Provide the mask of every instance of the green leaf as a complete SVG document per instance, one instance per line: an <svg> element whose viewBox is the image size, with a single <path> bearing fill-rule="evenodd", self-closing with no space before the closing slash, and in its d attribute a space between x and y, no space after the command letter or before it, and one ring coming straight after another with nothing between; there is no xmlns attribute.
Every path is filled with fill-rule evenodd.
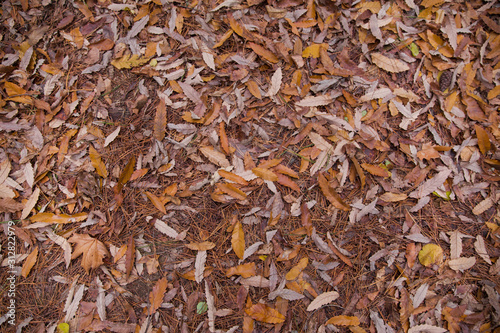
<svg viewBox="0 0 500 333"><path fill-rule="evenodd" d="M208 306L207 303L202 301L197 304L197 314L201 314L200 315L204 313L208 310Z"/></svg>
<svg viewBox="0 0 500 333"><path fill-rule="evenodd" d="M409 46L409 48L413 56L415 57L419 55L419 50L418 46L414 43L412 42Z"/></svg>

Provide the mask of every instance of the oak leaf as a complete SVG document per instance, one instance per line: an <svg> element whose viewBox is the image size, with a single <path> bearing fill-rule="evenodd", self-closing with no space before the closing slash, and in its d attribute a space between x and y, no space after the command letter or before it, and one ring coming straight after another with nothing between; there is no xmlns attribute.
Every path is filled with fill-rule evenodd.
<svg viewBox="0 0 500 333"><path fill-rule="evenodd" d="M94 269L98 267L103 264L103 257L110 255L105 245L97 239L93 238L87 234L74 234L68 241L71 243L76 243L72 256L72 260L82 255L82 260L81 265L88 273L90 269Z"/></svg>

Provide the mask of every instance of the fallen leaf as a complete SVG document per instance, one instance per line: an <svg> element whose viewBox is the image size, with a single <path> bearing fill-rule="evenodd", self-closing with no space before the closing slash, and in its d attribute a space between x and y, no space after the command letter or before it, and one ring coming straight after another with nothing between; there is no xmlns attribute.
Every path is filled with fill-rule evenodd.
<svg viewBox="0 0 500 333"><path fill-rule="evenodd" d="M307 310L308 311L312 311L316 310L329 303L339 298L340 297L339 293L335 291L330 291L332 292L326 292L319 295L308 305Z"/></svg>
<svg viewBox="0 0 500 333"><path fill-rule="evenodd" d="M486 262L491 265L492 265L492 262L488 254L486 247L486 245L482 236L481 235L477 235L476 238L476 242L474 243L474 247L477 254Z"/></svg>
<svg viewBox="0 0 500 333"><path fill-rule="evenodd" d="M468 269L472 267L476 262L476 258L474 257L470 257L466 258L462 257L461 258L453 259L448 262L449 267L454 270L463 272Z"/></svg>
<svg viewBox="0 0 500 333"><path fill-rule="evenodd" d="M491 145L490 140L487 133L483 128L476 124L474 126L476 133L476 134L478 141L478 145L481 152L484 156L491 149Z"/></svg>
<svg viewBox="0 0 500 333"><path fill-rule="evenodd" d="M385 178L390 176L390 172L385 169L377 165L374 165L366 163L362 163L361 166L362 168L371 174L377 176L383 177Z"/></svg>
<svg viewBox="0 0 500 333"><path fill-rule="evenodd" d="M333 325L350 326L359 326L360 324L359 318L355 316L338 315L338 316L331 317L325 324L325 325L329 325L329 324Z"/></svg>
<svg viewBox="0 0 500 333"><path fill-rule="evenodd" d="M256 266L254 262L250 263L248 263L229 268L226 273L226 277L229 277L235 275L239 275L243 277L244 278L248 278L256 275Z"/></svg>
<svg viewBox="0 0 500 333"><path fill-rule="evenodd" d="M400 60L387 57L379 53L371 53L371 58L373 63L380 68L389 72L394 73L398 73L403 72L409 70L409 66L404 62Z"/></svg>
<svg viewBox="0 0 500 333"><path fill-rule="evenodd" d="M30 196L23 209L21 216L21 220L23 220L27 218L31 212L31 211L35 206L38 200L40 192L40 189L37 187Z"/></svg>
<svg viewBox="0 0 500 333"><path fill-rule="evenodd" d="M238 188L231 184L223 183L217 183L216 186L218 189L232 197L238 200L245 200L247 196L245 193Z"/></svg>
<svg viewBox="0 0 500 333"><path fill-rule="evenodd" d="M424 266L428 267L431 265L436 264L440 264L443 260L443 252L442 248L438 245L434 244L425 244L419 252L418 256L420 263Z"/></svg>
<svg viewBox="0 0 500 333"><path fill-rule="evenodd" d="M276 55L271 52L260 45L251 42L247 44L256 54L273 64L278 63L279 59L276 56Z"/></svg>
<svg viewBox="0 0 500 333"><path fill-rule="evenodd" d="M256 167L252 169L252 171L256 176L265 180L272 181L277 181L278 179L277 175L272 171L268 169L259 167Z"/></svg>
<svg viewBox="0 0 500 333"><path fill-rule="evenodd" d="M243 259L244 255L245 247L245 239L243 230L242 225L240 221L237 221L234 225L234 229L233 227L231 242L233 251L234 251L238 258Z"/></svg>
<svg viewBox="0 0 500 333"><path fill-rule="evenodd" d="M192 250L199 251L205 251L213 249L215 247L215 243L209 241L206 241L202 242L192 242L188 244L184 245L188 248Z"/></svg>
<svg viewBox="0 0 500 333"><path fill-rule="evenodd" d="M142 58L140 55L136 54L132 55L128 54L120 58L112 60L111 63L114 66L118 69L128 69L141 66L149 62L149 58Z"/></svg>
<svg viewBox="0 0 500 333"><path fill-rule="evenodd" d="M379 197L379 198L384 201L389 202L397 202L402 201L407 199L407 195L403 193L398 193L386 192Z"/></svg>
<svg viewBox="0 0 500 333"><path fill-rule="evenodd" d="M230 166L229 162L226 158L224 154L218 151L214 150L214 148L208 146L199 148L200 152L211 162L220 166L221 167L226 168Z"/></svg>
<svg viewBox="0 0 500 333"><path fill-rule="evenodd" d="M92 166L95 168L98 175L104 178L107 178L108 174L106 167L99 154L92 145L89 145L89 155L91 162Z"/></svg>
<svg viewBox="0 0 500 333"><path fill-rule="evenodd" d="M161 306L167 287L167 280L164 276L162 279L158 280L149 295L149 298L150 308L147 314L151 315L155 313L157 309Z"/></svg>
<svg viewBox="0 0 500 333"><path fill-rule="evenodd" d="M33 222L55 223L62 224L80 222L87 219L88 215L87 213L79 213L72 215L65 214L61 214L57 215L52 213L45 212L43 213L39 213L31 217L30 220Z"/></svg>
<svg viewBox="0 0 500 333"><path fill-rule="evenodd" d="M103 147L107 147L110 143L114 141L120 132L121 128L119 125L115 130L106 137L105 142Z"/></svg>
<svg viewBox="0 0 500 333"><path fill-rule="evenodd" d="M158 140L158 141L162 141L164 139L165 135L165 130L167 122L166 106L165 102L163 98L160 98L160 102L156 108L156 112L155 114L153 130L154 138Z"/></svg>
<svg viewBox="0 0 500 333"><path fill-rule="evenodd" d="M130 234L127 246L126 256L125 265L126 270L125 270L127 278L130 276L134 264L135 258L135 243L133 238Z"/></svg>
<svg viewBox="0 0 500 333"><path fill-rule="evenodd" d="M198 251L195 262L195 280L197 283L201 283L204 277L205 263L206 263L207 255L207 251L203 250L199 251Z"/></svg>
<svg viewBox="0 0 500 333"><path fill-rule="evenodd" d="M32 268L35 264L37 260L38 254L38 247L34 247L36 248L29 254L24 263L22 267L21 273L21 277L22 276L26 278L29 274Z"/></svg>
<svg viewBox="0 0 500 333"><path fill-rule="evenodd" d="M73 260L82 254L82 260L81 265L88 273L90 269L94 269L98 267L103 264L103 257L110 255L106 247L103 243L96 239L91 237L87 234L78 234L74 233L68 241L71 243L76 243L72 256Z"/></svg>
<svg viewBox="0 0 500 333"><path fill-rule="evenodd" d="M287 273L285 277L287 281L295 280L302 271L307 267L308 263L308 259L309 258L305 257L301 259L300 259L298 263Z"/></svg>
<svg viewBox="0 0 500 333"><path fill-rule="evenodd" d="M266 96L270 97L274 96L279 92L282 82L282 72L281 67L278 67L278 68L275 72L271 78L271 82L270 87L266 95Z"/></svg>
<svg viewBox="0 0 500 333"><path fill-rule="evenodd" d="M248 186L248 181L247 181L242 177L230 172L221 169L217 171L219 174L219 175L228 180L235 183L246 186L247 184Z"/></svg>
<svg viewBox="0 0 500 333"><path fill-rule="evenodd" d="M283 323L285 320L285 316L280 313L275 309L261 303L256 303L258 304L253 305L249 308L245 309L245 312L252 318L258 321L270 324L274 324Z"/></svg>
<svg viewBox="0 0 500 333"><path fill-rule="evenodd" d="M155 195L154 194L147 191L146 190L145 194L148 198L158 210L164 214L166 214L166 210L165 206L160 198Z"/></svg>
<svg viewBox="0 0 500 333"><path fill-rule="evenodd" d="M326 178L320 173L318 175L318 181L321 191L334 207L345 211L349 211L351 209L330 186Z"/></svg>

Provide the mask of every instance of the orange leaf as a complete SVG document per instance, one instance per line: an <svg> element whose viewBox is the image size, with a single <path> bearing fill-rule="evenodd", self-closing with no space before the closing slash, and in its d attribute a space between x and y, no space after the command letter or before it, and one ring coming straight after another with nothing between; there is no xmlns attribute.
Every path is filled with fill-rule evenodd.
<svg viewBox="0 0 500 333"><path fill-rule="evenodd" d="M481 152L484 156L491 148L491 145L490 140L486 131L480 126L476 124L474 125L476 133L476 134L478 141L478 145Z"/></svg>
<svg viewBox="0 0 500 333"><path fill-rule="evenodd" d="M32 268L36 262L38 254L38 245L28 256L22 267L21 274L22 276L26 278L29 274Z"/></svg>
<svg viewBox="0 0 500 333"><path fill-rule="evenodd" d="M245 241L244 234L241 222L237 221L234 226L232 233L232 238L231 240L232 248L235 253L238 257L238 258L243 259L245 248Z"/></svg>
<svg viewBox="0 0 500 333"><path fill-rule="evenodd" d="M305 49L303 50L302 55L303 58L311 58L309 57L315 58L319 58L320 56L320 49L323 48L326 50L328 49L328 44L324 43L322 44L313 44L309 46Z"/></svg>
<svg viewBox="0 0 500 333"><path fill-rule="evenodd" d="M195 271L194 269L192 270L187 272L181 275L182 278L192 281L196 281L195 276ZM204 268L203 275L204 278L208 277L213 271L213 267L209 266L205 266Z"/></svg>
<svg viewBox="0 0 500 333"><path fill-rule="evenodd" d="M330 186L326 178L320 173L318 175L318 182L322 192L332 205L337 208L345 211L349 211L351 209Z"/></svg>
<svg viewBox="0 0 500 333"><path fill-rule="evenodd" d="M279 59L271 52L260 45L251 42L247 44L256 54L268 61L274 64L278 63Z"/></svg>
<svg viewBox="0 0 500 333"><path fill-rule="evenodd" d="M149 311L149 315L151 315L155 313L157 309L161 306L167 287L167 280L165 277L161 279L157 281L157 282L150 293L149 298L149 302L150 300L151 307Z"/></svg>
<svg viewBox="0 0 500 333"><path fill-rule="evenodd" d="M146 195L156 208L164 214L166 214L166 209L161 199L159 198L155 195L147 191L145 193Z"/></svg>
<svg viewBox="0 0 500 333"><path fill-rule="evenodd" d="M362 163L361 165L363 169L364 169L371 174L377 176L383 177L385 178L390 176L390 173L385 169L379 166L366 163Z"/></svg>
<svg viewBox="0 0 500 333"><path fill-rule="evenodd" d="M256 82L252 80L248 80L246 83L246 85L250 93L255 97L259 99L263 98L262 97L260 90L257 83Z"/></svg>
<svg viewBox="0 0 500 333"><path fill-rule="evenodd" d="M242 37L251 41L254 40L254 36L243 26L238 23L234 18L232 12L229 12L227 15L228 20L231 28L235 33Z"/></svg>
<svg viewBox="0 0 500 333"><path fill-rule="evenodd" d="M121 173L119 178L118 180L117 189L119 193L123 187L131 178L132 174L133 174L136 161L134 156L132 156L129 160L129 161Z"/></svg>
<svg viewBox="0 0 500 333"><path fill-rule="evenodd" d="M438 151L433 147L429 144L424 144L422 148L422 150L417 152L417 157L422 160L426 159L429 160L433 159L434 158L440 158L440 155Z"/></svg>
<svg viewBox="0 0 500 333"><path fill-rule="evenodd" d="M225 41L232 35L233 31L232 29L229 29L221 38L218 43L216 43L213 47L214 49L219 47L222 46Z"/></svg>
<svg viewBox="0 0 500 333"><path fill-rule="evenodd" d="M246 193L245 193L233 185L232 184L224 183L217 183L216 186L218 189L232 197L238 200L245 200L247 196Z"/></svg>
<svg viewBox="0 0 500 333"><path fill-rule="evenodd" d="M73 260L82 254L82 260L81 265L88 273L91 268L94 269L98 267L103 264L103 260L102 260L104 256L109 256L109 253L106 247L103 243L96 239L91 237L87 234L76 234L76 233L67 240L71 243L76 243L72 257Z"/></svg>
<svg viewBox="0 0 500 333"><path fill-rule="evenodd" d="M329 325L330 324L334 325L353 326L359 326L360 324L359 318L355 316L351 316L340 315L330 318L325 324L325 325Z"/></svg>
<svg viewBox="0 0 500 333"><path fill-rule="evenodd" d="M276 260L277 262L282 261L291 260L297 256L300 250L301 246L300 244L293 246L293 249L289 249L282 252Z"/></svg>
<svg viewBox="0 0 500 333"><path fill-rule="evenodd" d="M257 275L256 274L256 266L254 262L250 263L249 263L232 267L227 270L226 275L228 277L235 275L240 275L244 278L246 278Z"/></svg>
<svg viewBox="0 0 500 333"><path fill-rule="evenodd" d="M221 122L219 126L219 131L220 143L222 150L227 154L225 155L229 155L231 154L229 144L228 139L225 128L225 123L223 122Z"/></svg>
<svg viewBox="0 0 500 333"><path fill-rule="evenodd" d="M320 56L321 62L326 71L327 71L331 74L333 74L335 69L334 67L334 63L333 62L329 56L326 48L320 48L319 52Z"/></svg>
<svg viewBox="0 0 500 333"><path fill-rule="evenodd" d="M104 178L107 178L108 174L106 167L99 154L92 145L89 145L89 158L90 156L92 166L95 168L98 175Z"/></svg>
<svg viewBox="0 0 500 333"><path fill-rule="evenodd" d="M5 100L10 100L21 103L30 104L32 103L32 98L29 96L23 96L25 95L27 91L19 86L11 82L5 82L5 90L8 96L10 97Z"/></svg>
<svg viewBox="0 0 500 333"><path fill-rule="evenodd" d="M197 251L205 251L213 249L215 246L216 245L212 242L208 241L203 241L205 242L192 242L186 245L189 249Z"/></svg>
<svg viewBox="0 0 500 333"><path fill-rule="evenodd" d="M238 184L246 186L248 183L244 178L235 174L221 169L217 171L221 177Z"/></svg>
<svg viewBox="0 0 500 333"><path fill-rule="evenodd" d="M261 303L257 303L251 307L245 310L245 311L249 316L258 321L271 324L283 323L285 321L285 317L275 309Z"/></svg>
<svg viewBox="0 0 500 333"><path fill-rule="evenodd" d="M281 164L280 164L275 167L274 168L273 170L279 173L286 175L290 177L297 178L298 180L299 176L298 173L291 169Z"/></svg>
<svg viewBox="0 0 500 333"><path fill-rule="evenodd" d="M271 160L266 160L262 162L258 165L259 168L263 168L266 169L274 167L280 164L282 160L283 159L269 159Z"/></svg>
<svg viewBox="0 0 500 333"><path fill-rule="evenodd" d="M87 219L88 215L87 213L78 213L73 215L61 214L57 215L52 213L45 212L43 213L39 213L31 217L30 220L33 222L57 223L60 224L73 223L82 221Z"/></svg>
<svg viewBox="0 0 500 333"><path fill-rule="evenodd" d="M285 276L286 280L292 280L296 279L301 272L307 267L308 263L308 259L309 258L305 257L301 259L298 264L293 267L292 268Z"/></svg>
<svg viewBox="0 0 500 333"><path fill-rule="evenodd" d="M284 186L291 188L291 189L300 193L300 188L297 183L296 183L291 179L287 176L282 174L276 174L278 183Z"/></svg>
<svg viewBox="0 0 500 333"><path fill-rule="evenodd" d="M256 176L265 180L272 181L277 181L278 179L277 175L275 173L268 169L257 167L255 168L253 168L252 171Z"/></svg>
<svg viewBox="0 0 500 333"><path fill-rule="evenodd" d="M353 265L350 260L349 258L342 254L332 242L329 238L328 240L328 245L329 247L334 253L336 255L346 264L351 267L353 267Z"/></svg>
<svg viewBox="0 0 500 333"><path fill-rule="evenodd" d="M162 141L164 139L165 135L165 129L167 120L166 117L166 105L164 100L160 98L160 102L157 107L154 122L154 136L158 141Z"/></svg>

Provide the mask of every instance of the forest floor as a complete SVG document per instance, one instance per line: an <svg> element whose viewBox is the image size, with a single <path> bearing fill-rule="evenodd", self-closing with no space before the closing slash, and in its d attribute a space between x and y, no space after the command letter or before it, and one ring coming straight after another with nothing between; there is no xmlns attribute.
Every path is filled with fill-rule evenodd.
<svg viewBox="0 0 500 333"><path fill-rule="evenodd" d="M1 267L0 331L38 332L500 332L500 217L499 213L500 147L500 6L494 1L395 0L391 1L309 0L141 1L112 1L21 0L1 2L0 160Z"/></svg>

